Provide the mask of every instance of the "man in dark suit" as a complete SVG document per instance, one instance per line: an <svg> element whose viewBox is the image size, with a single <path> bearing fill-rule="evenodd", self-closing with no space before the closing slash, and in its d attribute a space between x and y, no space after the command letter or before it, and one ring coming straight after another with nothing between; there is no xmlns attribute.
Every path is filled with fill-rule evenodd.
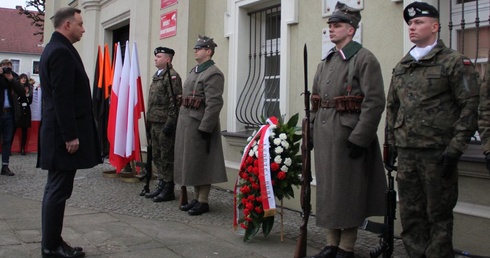
<svg viewBox="0 0 490 258"><path fill-rule="evenodd" d="M42 97L43 105L41 127L40 126L38 166L49 171L42 206L42 257L81 257L85 255L81 247L70 247L61 237L66 200L71 197L76 169L84 169L93 167L102 162L99 153L98 138L92 108L90 85L81 59L73 44L81 39L84 32L83 21L79 9L64 7L57 11L52 19L55 29L50 41L46 46L41 56L40 63L40 77L43 93Z"/></svg>

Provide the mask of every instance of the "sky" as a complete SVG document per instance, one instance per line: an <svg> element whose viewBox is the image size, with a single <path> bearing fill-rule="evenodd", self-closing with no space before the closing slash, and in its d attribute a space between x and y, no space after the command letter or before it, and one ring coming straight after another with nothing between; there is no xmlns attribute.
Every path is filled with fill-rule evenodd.
<svg viewBox="0 0 490 258"><path fill-rule="evenodd" d="M0 7L6 8L15 9L15 6L20 5L24 7L25 7L26 3L26 0L0 0ZM33 8L32 7L28 8L33 10Z"/></svg>

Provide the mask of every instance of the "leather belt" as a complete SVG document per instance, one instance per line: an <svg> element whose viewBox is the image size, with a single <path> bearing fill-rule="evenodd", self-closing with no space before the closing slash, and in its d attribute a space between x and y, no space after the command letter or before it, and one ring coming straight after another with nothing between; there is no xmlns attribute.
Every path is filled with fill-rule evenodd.
<svg viewBox="0 0 490 258"><path fill-rule="evenodd" d="M5 108L4 106L3 111L3 113L7 113L11 112L11 108Z"/></svg>
<svg viewBox="0 0 490 258"><path fill-rule="evenodd" d="M321 108L335 108L335 100L321 100L320 105Z"/></svg>

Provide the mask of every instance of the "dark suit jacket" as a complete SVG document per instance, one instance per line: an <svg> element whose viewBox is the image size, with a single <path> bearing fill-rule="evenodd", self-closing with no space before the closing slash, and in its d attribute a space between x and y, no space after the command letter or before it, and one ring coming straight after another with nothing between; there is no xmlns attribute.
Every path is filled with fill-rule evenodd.
<svg viewBox="0 0 490 258"><path fill-rule="evenodd" d="M45 47L40 59L40 79L42 91L42 116L40 129L38 165L43 169L54 170L68 170L90 168L102 162L101 158L98 137L93 112L90 85L80 56L69 40L58 32L54 32L49 43ZM80 143L78 151L72 155L67 152L65 142L78 138Z"/></svg>

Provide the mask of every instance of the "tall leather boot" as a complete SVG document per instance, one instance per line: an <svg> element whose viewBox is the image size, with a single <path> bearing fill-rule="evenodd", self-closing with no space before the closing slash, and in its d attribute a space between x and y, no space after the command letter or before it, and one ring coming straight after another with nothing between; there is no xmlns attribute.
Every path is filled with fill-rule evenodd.
<svg viewBox="0 0 490 258"><path fill-rule="evenodd" d="M145 198L153 198L159 195L163 190L166 183L165 184L164 180L160 179L159 181L158 179L158 184L156 189L152 192L148 193L145 194Z"/></svg>
<svg viewBox="0 0 490 258"><path fill-rule="evenodd" d="M176 199L174 191L174 187L175 185L173 181L169 181L171 182L165 182L165 185L162 192L160 194L153 198L153 201L156 202L162 202L171 201Z"/></svg>

